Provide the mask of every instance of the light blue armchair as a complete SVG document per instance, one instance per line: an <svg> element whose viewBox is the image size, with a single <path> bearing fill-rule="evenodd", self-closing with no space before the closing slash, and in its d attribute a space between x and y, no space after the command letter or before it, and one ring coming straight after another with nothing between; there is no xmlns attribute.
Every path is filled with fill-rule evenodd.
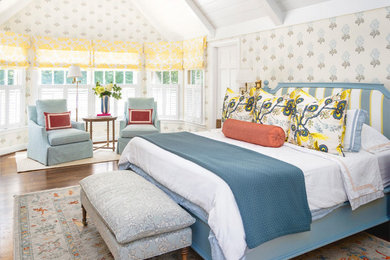
<svg viewBox="0 0 390 260"><path fill-rule="evenodd" d="M67 104L65 99L60 99L58 100L39 100L36 102L36 106L29 106L28 109L29 118L28 127L28 132L29 140L27 150L27 156L45 165L53 165L66 162L92 157L93 155L92 141L90 140L89 135L85 130L84 123L72 122L72 128L46 131L45 123L44 112L57 113L68 111Z"/></svg>
<svg viewBox="0 0 390 260"><path fill-rule="evenodd" d="M157 116L157 104L153 98L128 98L127 102L125 102L124 111L124 119L120 121L120 131L118 140L117 151L118 154L121 154L128 143L132 138L138 135L156 133L160 132L160 122ZM138 124L128 125L128 108L137 109L149 109L153 108L153 113L152 117L153 125L149 124Z"/></svg>

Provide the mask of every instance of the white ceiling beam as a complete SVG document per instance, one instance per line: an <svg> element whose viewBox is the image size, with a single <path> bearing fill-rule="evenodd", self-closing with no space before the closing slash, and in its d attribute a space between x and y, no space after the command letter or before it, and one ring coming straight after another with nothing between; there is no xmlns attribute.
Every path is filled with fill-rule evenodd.
<svg viewBox="0 0 390 260"><path fill-rule="evenodd" d="M214 37L216 32L216 28L215 27L206 16L203 12L193 0L185 0L188 6L199 20L208 32L210 37Z"/></svg>
<svg viewBox="0 0 390 260"><path fill-rule="evenodd" d="M373 1L361 0L329 0L316 4L302 7L287 11L282 25L276 27L268 17L263 17L241 23L223 27L217 29L216 37L213 40L223 39L251 33L264 31L287 26L291 26L324 19L366 11L379 8L384 8L389 6L389 0L377 0Z"/></svg>
<svg viewBox="0 0 390 260"><path fill-rule="evenodd" d="M267 13L269 17L275 25L276 26L282 25L284 22L285 15L278 4L277 4L275 0L260 0L261 4L262 3L265 10L265 13Z"/></svg>
<svg viewBox="0 0 390 260"><path fill-rule="evenodd" d="M0 1L0 25L2 25L5 23L15 15L17 14L33 1L34 0L21 0L23 1L17 0L2 0L4 1Z"/></svg>

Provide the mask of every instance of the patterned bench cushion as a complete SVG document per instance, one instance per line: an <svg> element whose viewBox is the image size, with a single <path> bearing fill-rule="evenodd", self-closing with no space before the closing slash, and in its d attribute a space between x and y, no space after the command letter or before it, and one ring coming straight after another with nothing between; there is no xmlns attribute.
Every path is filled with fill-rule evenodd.
<svg viewBox="0 0 390 260"><path fill-rule="evenodd" d="M119 244L114 235L105 224L100 217L95 211L88 199L87 199L85 194L81 189L80 195L81 203L85 208L90 219L94 223L96 227L115 259L146 259L190 246L192 242L192 232L190 227L166 233L148 237L124 244Z"/></svg>
<svg viewBox="0 0 390 260"><path fill-rule="evenodd" d="M140 176L130 171L112 171L90 176L79 182L81 186L91 204L110 230L115 236L118 243L128 243L139 239L182 229L191 225L196 221L188 213L168 197L165 193L149 182Z"/></svg>

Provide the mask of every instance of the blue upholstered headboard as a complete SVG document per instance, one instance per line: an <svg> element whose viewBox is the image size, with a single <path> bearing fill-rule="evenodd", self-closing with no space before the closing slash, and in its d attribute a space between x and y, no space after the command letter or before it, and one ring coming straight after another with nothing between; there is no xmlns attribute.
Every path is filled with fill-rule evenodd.
<svg viewBox="0 0 390 260"><path fill-rule="evenodd" d="M320 98L330 96L344 89L351 89L351 95L349 105L349 109L360 108L365 110L369 113L369 117L366 123L372 126L390 139L390 91L385 88L383 84L353 83L279 83L275 89L269 89L266 84L265 90L271 92L269 93L285 94L289 93L298 88L301 88L313 96Z"/></svg>

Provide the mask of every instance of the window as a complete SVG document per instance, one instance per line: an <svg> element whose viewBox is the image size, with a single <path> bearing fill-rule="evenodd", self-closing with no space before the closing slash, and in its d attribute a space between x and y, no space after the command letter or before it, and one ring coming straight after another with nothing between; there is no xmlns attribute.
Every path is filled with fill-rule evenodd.
<svg viewBox="0 0 390 260"><path fill-rule="evenodd" d="M71 112L71 116L73 120L76 118L76 110L75 112L76 104L76 84L72 84L72 78L67 78L67 69L44 69L40 70L39 83L39 99L67 99L67 104L68 108ZM88 100L90 85L88 85L88 75L87 71L82 71L83 77L79 79L78 98L78 113L79 119L84 116L87 116L89 113Z"/></svg>
<svg viewBox="0 0 390 260"><path fill-rule="evenodd" d="M148 84L148 95L154 98L157 103L157 109L158 115L160 119L179 119L179 100L179 88L180 76L179 71L154 71L149 73L150 80L151 84Z"/></svg>
<svg viewBox="0 0 390 260"><path fill-rule="evenodd" d="M24 124L24 101L25 97L24 92L23 83L22 83L24 71L20 70L12 69L0 69L0 128L6 129L20 126Z"/></svg>
<svg viewBox="0 0 390 260"><path fill-rule="evenodd" d="M122 99L118 100L114 99L111 99L111 113L114 113L115 115L122 116L124 115L124 104L128 98L132 97L136 97L138 93L137 90L137 72L129 70L95 70L94 73L94 83L99 82L104 85L112 83L119 85L122 89ZM99 97L95 96L95 112L100 114L101 110L101 102Z"/></svg>
<svg viewBox="0 0 390 260"><path fill-rule="evenodd" d="M204 83L203 76L203 70L186 70L186 83L184 89L184 120L187 121L200 124L203 123L203 89Z"/></svg>

